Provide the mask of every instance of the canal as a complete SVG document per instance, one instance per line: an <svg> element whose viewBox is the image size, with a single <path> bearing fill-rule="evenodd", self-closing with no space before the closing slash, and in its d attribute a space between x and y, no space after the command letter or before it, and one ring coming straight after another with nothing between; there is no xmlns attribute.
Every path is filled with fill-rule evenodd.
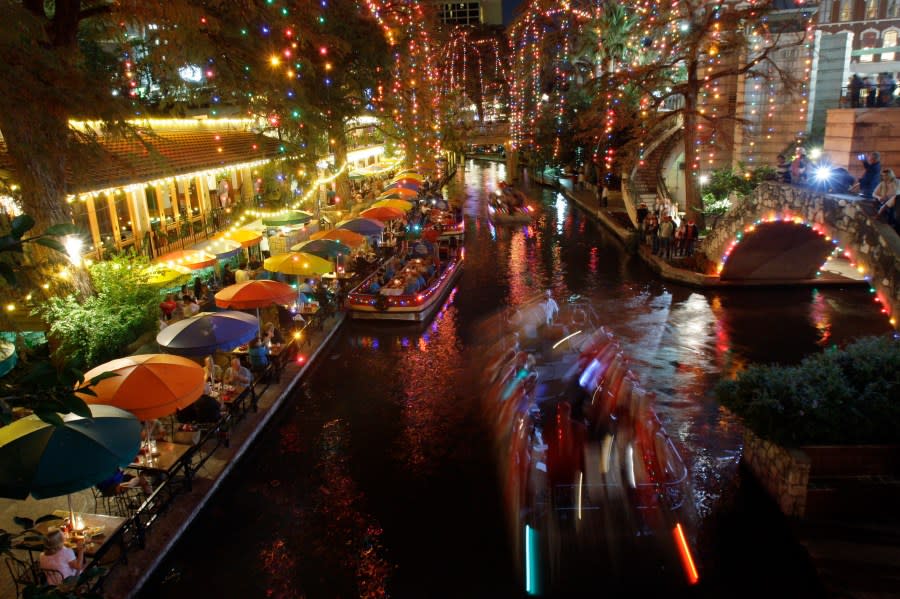
<svg viewBox="0 0 900 599"><path fill-rule="evenodd" d="M793 539L789 528L738 465L741 451L740 428L716 403L711 391L718 380L756 362L794 363L809 353L868 334L884 334L891 329L865 289L815 288L701 291L664 282L584 213L544 187L526 189L539 211L533 227L493 227L486 219L485 194L506 176L500 163L469 163L449 187L449 195L464 202L467 224L465 269L445 308L425 328L349 323L143 590L143 597L196 597L212 591L227 597L521 597L506 535L490 439L473 375L479 367L468 359L483 336L478 323L500 308L520 303L548 288L560 301L575 295L587 298L630 356L633 371L657 397L657 412L690 469L698 523L694 532L702 584L696 596L816 596L819 591L802 549ZM583 596L603 594L603 579L585 585Z"/></svg>

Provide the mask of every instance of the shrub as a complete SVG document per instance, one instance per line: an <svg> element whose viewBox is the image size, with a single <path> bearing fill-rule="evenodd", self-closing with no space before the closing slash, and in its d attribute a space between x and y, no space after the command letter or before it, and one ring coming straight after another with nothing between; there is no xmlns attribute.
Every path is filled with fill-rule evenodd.
<svg viewBox="0 0 900 599"><path fill-rule="evenodd" d="M91 265L89 269L94 284L95 294L86 298L73 295L51 298L40 310L40 314L50 327L50 334L60 342L59 352L87 368L120 356L126 346L148 331L154 330L157 325L157 318L159 298L157 290L145 284L146 276L143 272L148 260L143 256L124 255Z"/></svg>
<svg viewBox="0 0 900 599"><path fill-rule="evenodd" d="M900 443L900 404L895 399L900 396L900 341L887 337L873 337L860 339L843 350L833 349L806 358L797 366L758 365L750 367L734 380L722 381L715 390L720 402L741 417L746 425L761 437L789 446L809 444L855 444Z"/></svg>

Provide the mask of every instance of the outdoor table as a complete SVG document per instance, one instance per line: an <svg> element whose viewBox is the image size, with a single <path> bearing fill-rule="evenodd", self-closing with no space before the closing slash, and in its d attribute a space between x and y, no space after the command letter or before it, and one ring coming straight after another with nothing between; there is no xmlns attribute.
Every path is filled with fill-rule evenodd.
<svg viewBox="0 0 900 599"><path fill-rule="evenodd" d="M92 557L99 553L102 547L107 544L127 519L122 517L88 513L76 512L76 519L80 518L84 528L88 529L101 530L96 534L91 535L89 542L85 544L85 556ZM46 538L50 527L62 525L63 520L70 516L69 512L62 510L56 510L51 513L60 520L45 521L34 525L33 529ZM43 552L45 543L41 540L28 541L23 540L14 547L31 552ZM70 547L75 548L75 540L79 533L74 531L65 534L65 544Z"/></svg>
<svg viewBox="0 0 900 599"><path fill-rule="evenodd" d="M303 304L298 312L302 315L314 315L318 313L321 307L317 304Z"/></svg>
<svg viewBox="0 0 900 599"><path fill-rule="evenodd" d="M151 454L147 453L139 453L135 459L129 466L129 468L140 471L152 471L169 473L179 466L183 457L191 447L187 445L167 442L156 442L156 451ZM188 474L190 469L186 468Z"/></svg>

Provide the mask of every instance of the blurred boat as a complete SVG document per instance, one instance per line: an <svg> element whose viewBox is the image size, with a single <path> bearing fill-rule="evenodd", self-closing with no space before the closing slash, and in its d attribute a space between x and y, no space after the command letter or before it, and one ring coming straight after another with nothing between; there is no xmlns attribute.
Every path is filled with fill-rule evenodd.
<svg viewBox="0 0 900 599"><path fill-rule="evenodd" d="M591 580L603 579L604 588L627 592L668 589L695 584L699 580L687 530L694 523L687 468L656 415L653 395L642 388L613 335L600 326L590 304L582 300L565 302L549 326L538 298L499 318L506 325L482 327L496 333L476 359L482 370L483 399L494 435L509 529L523 587L527 594L564 594L591 587Z"/></svg>

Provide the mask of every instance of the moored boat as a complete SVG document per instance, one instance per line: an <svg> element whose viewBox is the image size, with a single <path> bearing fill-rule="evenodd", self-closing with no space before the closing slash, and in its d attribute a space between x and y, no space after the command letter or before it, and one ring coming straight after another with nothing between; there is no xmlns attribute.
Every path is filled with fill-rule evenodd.
<svg viewBox="0 0 900 599"><path fill-rule="evenodd" d="M347 305L351 319L410 321L425 321L439 309L460 274L464 258L464 248L457 247L456 239L440 241L436 249L436 254L410 258L393 270L390 262L368 277L348 294ZM421 276L425 284L415 289L414 281Z"/></svg>
<svg viewBox="0 0 900 599"><path fill-rule="evenodd" d="M515 223L531 223L533 216L533 209L525 203L526 198L523 192L502 182L500 187L490 199L488 205L488 216L492 222L500 224Z"/></svg>

